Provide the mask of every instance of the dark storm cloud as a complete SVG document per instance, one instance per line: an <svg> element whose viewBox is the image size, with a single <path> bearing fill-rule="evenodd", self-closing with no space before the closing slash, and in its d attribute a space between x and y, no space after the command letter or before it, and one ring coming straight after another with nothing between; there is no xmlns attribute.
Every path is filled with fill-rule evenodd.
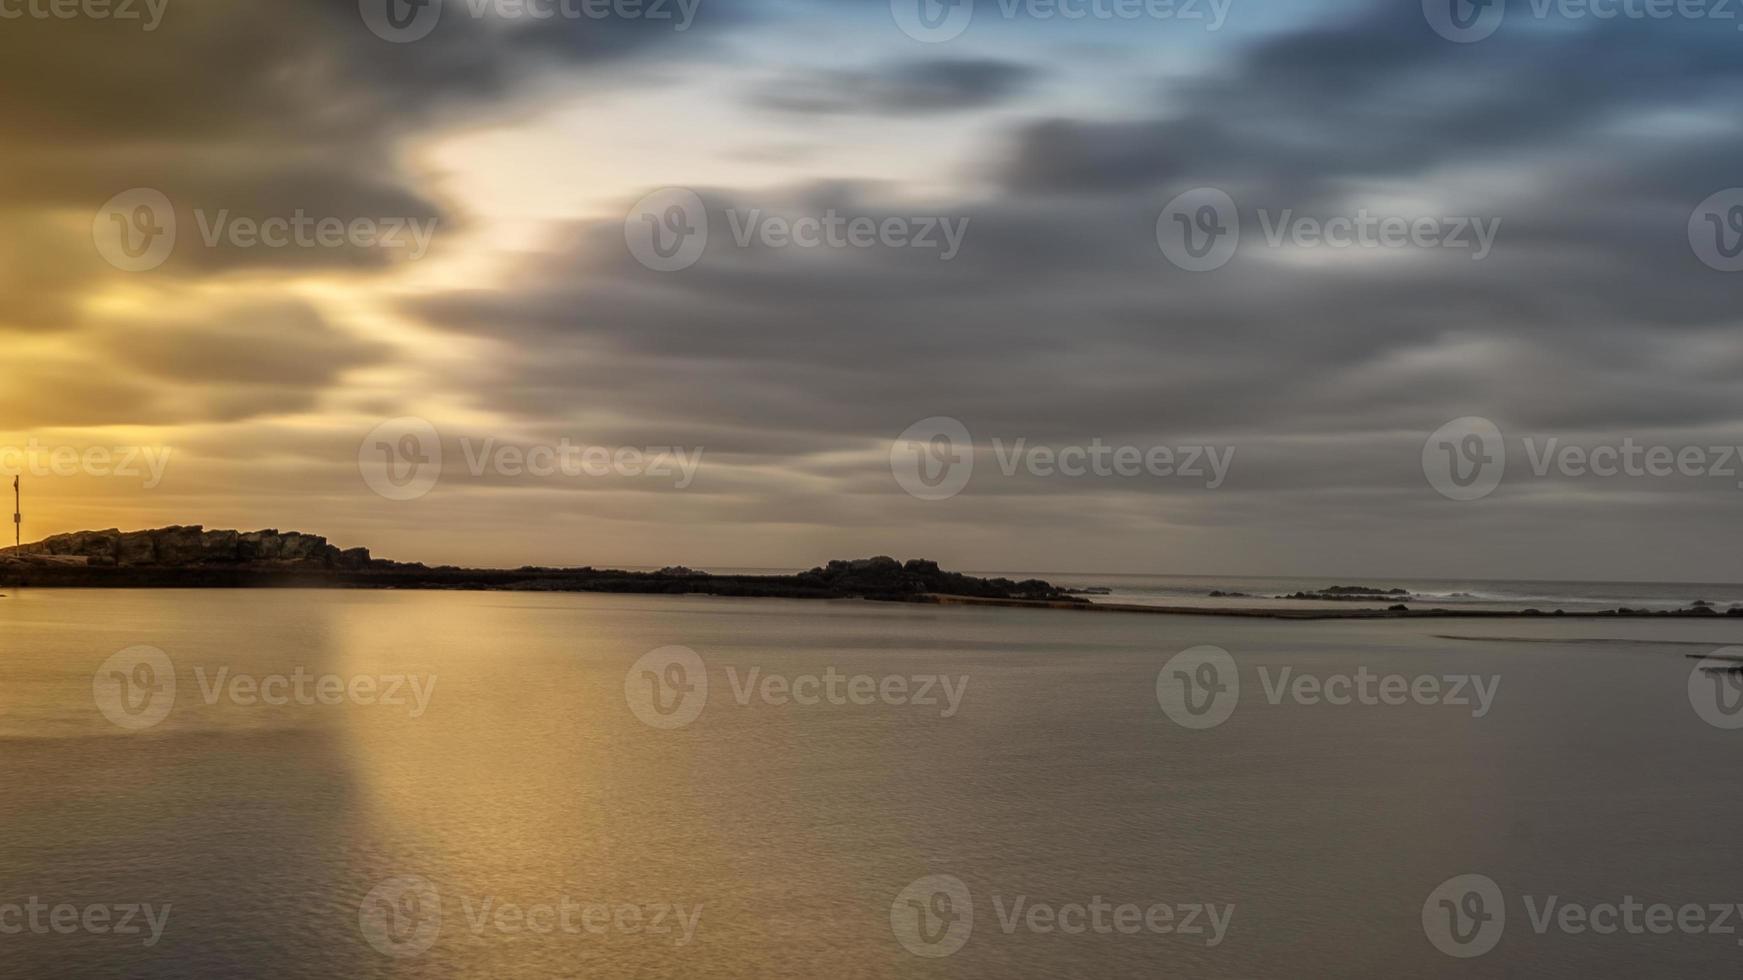
<svg viewBox="0 0 1743 980"><path fill-rule="evenodd" d="M120 317L75 333L76 343L64 354L30 359L28 368L0 397L0 412L12 425L35 428L117 424L159 425L242 420L263 415L307 411L350 370L384 364L392 353L386 346L357 339L332 327L313 309L295 300L256 304L233 304L197 314Z"/></svg>
<svg viewBox="0 0 1743 980"><path fill-rule="evenodd" d="M73 293L85 279L112 274L91 250L89 232L65 216L92 215L114 194L137 186L161 190L177 210L182 241L161 275L199 275L230 268L378 268L392 261L382 250L347 248L238 248L200 244L195 217L289 218L299 210L313 217L437 219L451 233L466 217L432 195L401 159L406 137L463 121L554 72L620 66L665 48L706 46L714 27L738 20L741 7L709 4L683 32L669 22L633 18L503 19L491 3L475 18L470 3L448 2L433 32L413 43L391 43L368 30L356 0L174 0L152 31L125 20L12 18L0 32L0 203L13 227L33 228L30 252L54 255L52 276L30 279L28 302L11 299L0 306L1 326L58 327L73 319ZM0 277L8 296L23 291L25 270L10 261ZM605 87L611 76L591 70L588 84Z"/></svg>
<svg viewBox="0 0 1743 980"><path fill-rule="evenodd" d="M940 535L952 520L986 528L1080 528L1089 541L1116 526L1237 527L1322 556L1341 535L1428 520L1455 540L1444 501L1426 486L1418 460L1425 435L1453 417L1487 414L1509 431L1619 440L1625 433L1676 445L1739 439L1737 280L1700 264L1686 237L1691 209L1711 192L1739 183L1729 162L1743 157L1743 129L1729 106L1743 80L1732 37L1651 22L1515 31L1477 45L1452 45L1430 32L1415 5L1377 4L1362 18L1274 38L1169 92L1174 114L1126 122L1052 120L1019 131L997 195L915 208L878 189L840 186L705 191L711 238L700 262L678 273L651 272L629 257L620 220L566 228L545 263L502 289L424 298L413 310L436 325L501 344L501 374L473 390L483 405L547 421L619 415L627 440L692 438L746 464L818 479L837 496L816 498L771 477L761 490L787 520L831 526L922 521ZM1225 444L1240 453L1227 487L1210 496L1162 481L1096 485L990 475L990 438L1056 443ZM1480 262L1454 249L1368 254L1266 248L1259 212L1334 217L1362 208L1501 221L1493 252ZM879 217L932 214L970 219L961 254L949 263L914 249L781 249L734 242L729 214L825 212ZM932 414L959 417L982 444L971 519L945 507L908 512L876 450L913 421ZM1156 217L1171 195L1203 183L1223 187L1239 201L1244 247L1228 267L1195 275L1169 264L1156 243ZM1524 484L1481 516L1482 533L1543 543L1538 521L1644 520L1637 488L1549 481ZM1725 505L1729 484L1684 482L1665 489L1693 502L1650 516L1660 533L1688 544Z"/></svg>
<svg viewBox="0 0 1743 980"><path fill-rule="evenodd" d="M231 384L318 389L334 382L347 369L382 363L390 353L386 346L362 341L331 328L314 309L298 302L270 305L233 307L209 313L205 322L134 321L111 331L99 345L133 368L171 381L198 385Z"/></svg>
<svg viewBox="0 0 1743 980"><path fill-rule="evenodd" d="M1116 191L1189 181L1199 183L1261 179L1298 193L1311 193L1336 178L1419 174L1438 166L1485 162L1516 151L1590 139L1595 129L1657 107L1724 111L1743 76L1735 32L1712 22L1593 19L1588 26L1522 27L1474 44L1452 44L1431 31L1417 4L1377 4L1358 16L1270 39L1241 54L1229 71L1189 81L1168 92L1181 111L1151 118L1091 122L1065 119L1037 122L1023 132L1004 176L1012 187L1026 191Z"/></svg>
<svg viewBox="0 0 1743 980"><path fill-rule="evenodd" d="M764 86L753 95L753 104L780 111L804 115L928 115L982 108L1008 101L1030 84L1040 72L1035 67L1012 61L982 58L919 60L898 62L865 69L837 69L796 73Z"/></svg>

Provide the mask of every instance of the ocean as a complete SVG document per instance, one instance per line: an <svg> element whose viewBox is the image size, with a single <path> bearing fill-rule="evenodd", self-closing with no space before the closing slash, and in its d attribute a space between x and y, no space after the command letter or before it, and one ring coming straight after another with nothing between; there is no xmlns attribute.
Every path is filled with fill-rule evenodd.
<svg viewBox="0 0 1743 980"><path fill-rule="evenodd" d="M1559 609L1569 613L1606 611L1620 607L1652 611L1682 609L1704 601L1721 613L1734 606L1743 608L1743 585L1703 583L1580 582L1571 581L1378 578L1367 580L1273 577L1211 577L1084 574L1074 573L1037 576L1069 588L1106 588L1110 594L1092 597L1101 601L1161 605L1276 607L1281 608L1382 607L1399 601L1418 608L1521 610L1534 608L1546 613ZM1403 589L1406 595L1373 602L1320 601L1279 598L1300 593L1314 593L1337 587L1356 587L1380 590ZM995 573L1031 577L1028 573Z"/></svg>
<svg viewBox="0 0 1743 980"><path fill-rule="evenodd" d="M1499 976L1733 976L1740 956L1743 705L1735 679L1693 661L1743 637L1737 620L1406 620L1305 622L854 602L472 592L23 590L0 599L0 977L530 978ZM1533 601L1743 601L1732 588L1373 582L1360 583ZM1081 582L1159 601L1216 583L1100 576ZM1284 594L1305 580L1229 580L1235 591Z"/></svg>

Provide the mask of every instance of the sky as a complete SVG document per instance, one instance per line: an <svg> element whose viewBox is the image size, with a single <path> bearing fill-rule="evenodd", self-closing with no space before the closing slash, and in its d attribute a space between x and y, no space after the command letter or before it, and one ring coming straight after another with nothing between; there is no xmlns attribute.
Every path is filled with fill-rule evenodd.
<svg viewBox="0 0 1743 980"><path fill-rule="evenodd" d="M1730 535L1743 494L1743 270L1743 22L1730 4L1467 0L427 0L0 0L0 471L22 475L26 541L71 529L176 525L304 530L390 558L438 563L802 568L850 556L928 557L967 570L1743 581L1743 562Z"/></svg>

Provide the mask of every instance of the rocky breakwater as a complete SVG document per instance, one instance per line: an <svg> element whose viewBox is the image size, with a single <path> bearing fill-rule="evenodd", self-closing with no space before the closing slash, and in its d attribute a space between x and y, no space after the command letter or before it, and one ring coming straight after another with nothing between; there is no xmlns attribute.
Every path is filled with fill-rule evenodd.
<svg viewBox="0 0 1743 980"><path fill-rule="evenodd" d="M289 568L359 570L376 565L366 548L338 549L321 536L273 529L255 531L205 530L200 524L125 532L115 529L58 534L20 547L0 549L0 563L33 566L79 566L97 568Z"/></svg>

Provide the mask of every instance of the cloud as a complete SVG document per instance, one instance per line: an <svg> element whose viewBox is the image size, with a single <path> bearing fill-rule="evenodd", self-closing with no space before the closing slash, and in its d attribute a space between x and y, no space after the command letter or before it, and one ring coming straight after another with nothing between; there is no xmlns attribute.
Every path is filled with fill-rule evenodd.
<svg viewBox="0 0 1743 980"><path fill-rule="evenodd" d="M1038 68L1017 62L989 58L963 59L904 60L870 68L821 70L790 74L757 90L750 101L760 107L801 115L921 116L985 108L1011 100L1040 76Z"/></svg>
<svg viewBox="0 0 1743 980"><path fill-rule="evenodd" d="M390 350L385 345L361 340L335 330L311 306L287 302L258 306L239 306L214 311L202 322L133 321L122 328L110 327L100 346L125 363L170 382L200 384L214 383L317 388L334 383L345 370L384 362Z"/></svg>
<svg viewBox="0 0 1743 980"><path fill-rule="evenodd" d="M742 16L730 7L700 11L690 30L674 31L672 23L635 18L503 19L494 6L445 1L436 30L415 43L391 43L370 32L354 0L269 0L240 4L211 0L175 0L152 31L133 21L20 17L0 31L0 90L14 94L0 102L0 212L27 229L1 255L25 239L56 254L53 276L32 282L29 300L0 304L0 327L63 327L77 317L78 290L92 280L122 282L91 247L91 220L112 196L132 188L153 188L169 198L181 223L175 254L155 275L195 279L230 270L380 270L392 265L393 253L381 248L207 248L199 238L198 219L291 217L438 220L445 236L466 225L464 211L438 199L405 159L409 139L485 117L554 73L586 72L604 89L612 80L602 69L643 59L678 43L697 50Z"/></svg>
<svg viewBox="0 0 1743 980"><path fill-rule="evenodd" d="M1610 124L1660 108L1723 114L1727 95L1743 77L1743 64L1735 56L1735 38L1716 28L1676 21L1594 20L1587 26L1508 30L1478 45L1451 44L1434 33L1414 4L1375 4L1350 17L1273 37L1242 52L1228 68L1172 84L1166 94L1179 111L1115 121L1058 119L1036 122L1021 133L1003 178L1020 191L1107 192L1175 184L1264 180L1298 195L1316 192L1343 175L1362 177L1419 176L1449 165L1482 165L1526 151L1600 140Z"/></svg>
<svg viewBox="0 0 1743 980"><path fill-rule="evenodd" d="M405 289L385 312L435 333L427 351L373 336L319 301L394 268L382 252L192 247L144 276L107 268L90 245L93 209L120 189L156 186L176 204L184 236L199 241L195 213L440 218L439 246L472 218L467 201L447 200L407 147L454 126L501 123L562 76L602 91L661 78L652 67L694 62L749 11L724 7L692 32L593 22L531 26L473 19L452 3L429 39L396 46L366 31L352 2L244 4L182 3L153 35L54 34L46 22L0 33L0 91L37 93L0 103L0 213L0 324L21 338L0 405L17 426L175 425L197 462L175 471L192 505L262 513L181 518L341 530L400 557L468 561L811 561L860 548L978 563L1334 572L1342 568L1493 574L1634 574L1634 559L1605 549L1686 556L1683 578L1730 574L1710 528L1735 506L1722 480L1636 485L1516 480L1480 506L1448 509L1420 473L1422 439L1449 418L1485 414L1509 433L1711 446L1740 440L1736 279L1702 265L1686 238L1691 208L1736 180L1743 130L1729 104L1743 70L1730 33L1664 22L1516 23L1480 45L1454 45L1432 34L1415 5L1372 2L1353 15L1266 32L1146 88L1118 82L973 144L1030 91L1042 69L1007 57L866 61L867 67L781 70L750 97L777 121L732 137L781 149L824 115L847 128L917 118L977 152L978 163L933 182L757 179L762 167L697 170L711 236L697 264L669 274L642 267L626 248L622 213L552 224L542 248L516 241L491 275ZM704 448L707 459L693 489L447 474L415 518L362 490L354 461L362 431L413 402L450 438ZM998 472L990 440L1033 444L1217 445L1238 452L1227 484L1215 492L1163 480L1072 481ZM1500 221L1493 254L1481 261L1456 250L1273 247L1264 230L1274 220L1331 220L1359 213ZM980 441L982 463L964 496L938 507L903 496L889 472L887 443L917 418L958 417ZM781 247L735 236L735 221L827 215L964 222L961 253L879 246ZM1242 245L1223 269L1187 273L1158 247L1158 215L1171 196L1201 185L1224 188L1236 202ZM491 555L417 548L432 521L491 542ZM669 128L693 139L746 92L734 84ZM1096 65L1047 65L1049 78ZM1641 574L1674 574L1669 556Z"/></svg>
<svg viewBox="0 0 1743 980"><path fill-rule="evenodd" d="M1423 438L1449 418L1492 416L1510 433L1605 439L1632 433L1676 445L1737 441L1743 428L1727 371L1742 355L1732 281L1698 262L1685 235L1691 209L1724 182L1723 161L1743 148L1743 127L1705 115L1710 97L1734 82L1738 63L1713 57L1713 38L1651 25L1521 33L1468 50L1433 36L1419 18L1379 4L1351 23L1287 33L1175 86L1170 115L1122 122L1065 118L1018 129L993 192L916 205L894 188L840 183L703 189L711 237L700 261L679 273L652 272L629 258L620 219L564 226L545 256L500 288L421 297L406 309L430 324L499 346L493 371L470 390L479 407L632 444L691 436L730 458L766 506L744 506L734 520L783 519L831 529L872 523L899 537L920 520L945 550L997 530L1055 541L1103 540L1108 554L1137 555L1112 529L1121 522L1177 537L1218 529L1245 560L1260 561L1267 534L1298 556L1335 552L1352 531L1442 540L1446 511L1419 468ZM1239 455L1226 488L1210 493L1166 481L1072 482L976 471L971 509L908 510L880 452L909 423L932 414L959 417L978 438L1046 444L1232 445ZM1680 481L1661 490L1691 503L1643 506L1639 486L1524 482L1491 504L1482 533L1539 541L1592 520L1644 522L1691 547L1734 489L1722 481ZM1494 254L1477 263L1467 251L1272 248L1260 218L1350 216L1359 212L1500 220ZM778 248L733 239L733 216L830 212L878 219L929 214L969 220L962 253L949 263L918 249ZM1170 195L1201 183L1226 187L1239 203L1244 242L1231 265L1195 274L1169 264L1157 244L1157 216ZM1363 559L1424 570L1424 556L1361 546ZM1675 111L1702 120L1643 139L1638 130ZM1441 567L1475 568L1476 552L1455 548Z"/></svg>

